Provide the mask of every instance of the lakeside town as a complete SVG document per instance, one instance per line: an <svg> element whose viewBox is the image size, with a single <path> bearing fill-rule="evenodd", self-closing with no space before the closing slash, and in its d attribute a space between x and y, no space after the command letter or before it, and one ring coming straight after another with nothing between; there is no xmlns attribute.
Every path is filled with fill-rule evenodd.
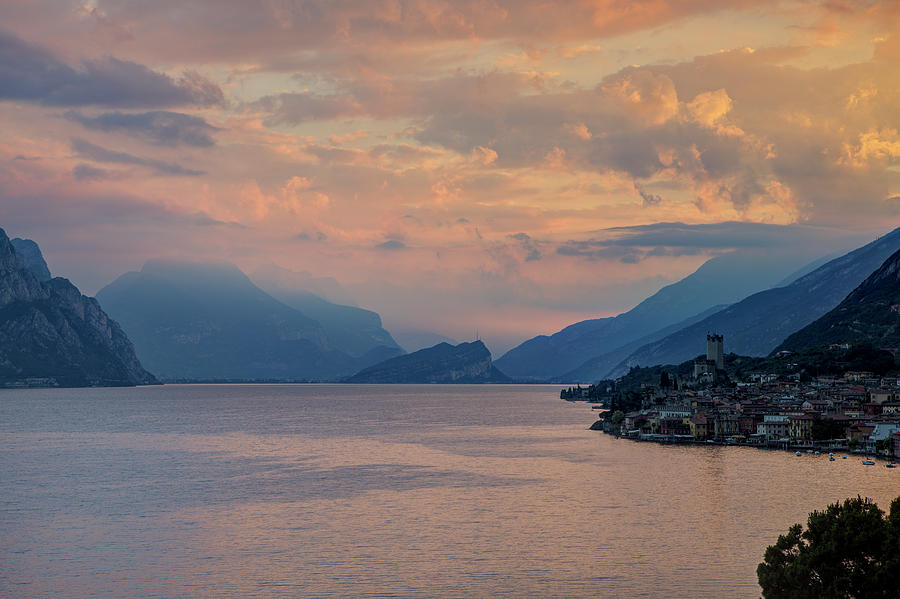
<svg viewBox="0 0 900 599"><path fill-rule="evenodd" d="M707 355L693 361L693 373L680 379L663 370L655 383L641 383L638 390L630 391L632 403L623 401L623 395L610 395L611 387L573 387L560 393L563 399L599 402L599 419L591 428L630 439L663 443L690 443L744 445L801 452L842 451L892 459L900 457L900 377L863 370L847 370L842 373L810 377L799 373L751 372L742 380L732 380L725 372L722 335L707 335ZM849 343L830 347L834 352L851 350ZM790 352L783 352L779 357L792 366Z"/></svg>

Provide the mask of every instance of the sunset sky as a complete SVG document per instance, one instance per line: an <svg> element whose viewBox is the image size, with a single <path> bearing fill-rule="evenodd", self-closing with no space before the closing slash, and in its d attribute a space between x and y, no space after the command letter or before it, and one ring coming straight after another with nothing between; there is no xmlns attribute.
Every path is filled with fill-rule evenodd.
<svg viewBox="0 0 900 599"><path fill-rule="evenodd" d="M232 261L247 272L268 264L336 279L361 305L381 312L388 330L426 329L466 341L476 327L496 355L518 342L585 318L617 314L716 255L729 251L791 250L810 257L870 240L900 225L900 2L520 0L190 0L118 1L4 0L0 7L0 223L8 234L38 241L55 275L68 276L88 294L153 257Z"/></svg>

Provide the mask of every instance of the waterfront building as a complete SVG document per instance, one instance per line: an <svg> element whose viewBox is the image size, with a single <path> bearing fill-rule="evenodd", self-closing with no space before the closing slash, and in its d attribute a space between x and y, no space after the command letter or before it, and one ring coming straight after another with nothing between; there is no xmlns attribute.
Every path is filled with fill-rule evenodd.
<svg viewBox="0 0 900 599"><path fill-rule="evenodd" d="M789 437L790 433L790 423L788 417L780 414L767 414L757 426L757 433L764 436L765 440L776 440Z"/></svg>

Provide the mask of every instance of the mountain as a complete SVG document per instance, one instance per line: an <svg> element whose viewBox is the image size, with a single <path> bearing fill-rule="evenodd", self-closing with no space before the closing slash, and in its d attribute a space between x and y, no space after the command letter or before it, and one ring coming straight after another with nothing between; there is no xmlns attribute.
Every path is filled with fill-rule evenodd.
<svg viewBox="0 0 900 599"><path fill-rule="evenodd" d="M38 244L32 240L18 238L14 238L10 241L12 246L25 267L32 272L39 281L44 282L49 281L52 277Z"/></svg>
<svg viewBox="0 0 900 599"><path fill-rule="evenodd" d="M608 372L613 368L626 356L647 344L663 338L722 310L727 306L719 305L711 308L699 314L673 325L664 328L654 332L606 354L592 358L577 368L554 379L564 383L593 382L605 378Z"/></svg>
<svg viewBox="0 0 900 599"><path fill-rule="evenodd" d="M407 352L411 352L431 347L440 343L448 343L452 345L457 345L459 341L434 332L417 329L396 329L392 327L392 336Z"/></svg>
<svg viewBox="0 0 900 599"><path fill-rule="evenodd" d="M257 269L252 276L253 282L264 291L276 299L315 320L322 326L329 345L354 357L362 356L372 351L380 351L383 358L403 353L402 349L382 326L381 318L378 313L353 306L336 304L305 288L304 284L315 283L314 289L325 287L321 280L327 280L337 284L333 279L314 279L306 273L298 273L273 266Z"/></svg>
<svg viewBox="0 0 900 599"><path fill-rule="evenodd" d="M804 262L799 256L786 257L780 254L762 255L730 253L710 259L689 276L662 289L629 311L615 317L587 320L572 325L552 335L535 337L512 349L496 361L498 368L515 379L550 379L571 372L592 358L612 354L605 359L613 366L629 355L625 346L641 338L700 314L715 306L736 302L750 293L770 287L799 267Z"/></svg>
<svg viewBox="0 0 900 599"><path fill-rule="evenodd" d="M648 344L637 350L605 376L618 377L634 365L676 364L702 353L706 332L716 332L724 335L726 351L748 356L763 356L768 354L791 334L815 320L836 306L858 285L900 247L900 228L874 241L831 261L786 286L771 289L751 295L715 314L658 341Z"/></svg>
<svg viewBox="0 0 900 599"><path fill-rule="evenodd" d="M262 287L261 283L272 281L279 287L294 290L302 290L332 303L341 305L358 307L358 304L352 295L335 279L331 277L317 277L306 271L295 271L283 268L273 264L269 264L259 267L249 277L258 285Z"/></svg>
<svg viewBox="0 0 900 599"><path fill-rule="evenodd" d="M137 359L132 345L117 323L108 317L96 300L82 295L77 288L64 278L49 278L49 272L37 244L29 240L17 240L14 245L0 228L0 386L41 385L56 385L68 387L97 385L108 386L124 386L156 383L154 377L145 370ZM15 246L24 248L20 255Z"/></svg>
<svg viewBox="0 0 900 599"><path fill-rule="evenodd" d="M257 287L236 266L226 263L204 264L151 260L138 272L127 273L100 290L97 296L104 308L118 321L131 338L142 361L162 378L172 380L334 380L395 354L397 350L374 348L359 356L352 356L330 344L325 329L315 320L284 304Z"/></svg>
<svg viewBox="0 0 900 599"><path fill-rule="evenodd" d="M833 309L811 323L791 335L776 349L797 351L835 343L870 344L879 348L900 348L900 250L893 254L873 273L867 278Z"/></svg>
<svg viewBox="0 0 900 599"><path fill-rule="evenodd" d="M490 352L480 340L454 346L447 343L443 343L402 356L392 358L363 370L344 381L350 383L503 383L511 381L492 364Z"/></svg>

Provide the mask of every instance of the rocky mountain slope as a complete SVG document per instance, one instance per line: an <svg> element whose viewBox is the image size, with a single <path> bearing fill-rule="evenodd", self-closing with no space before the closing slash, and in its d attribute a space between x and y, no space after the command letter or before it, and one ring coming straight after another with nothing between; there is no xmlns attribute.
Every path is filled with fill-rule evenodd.
<svg viewBox="0 0 900 599"><path fill-rule="evenodd" d="M95 299L82 295L77 288L64 278L52 278L36 243L29 240L16 240L15 246L0 228L0 386L123 386L155 383L155 378L144 369L135 354L132 344L117 323L107 316ZM16 246L24 250L21 255Z"/></svg>
<svg viewBox="0 0 900 599"><path fill-rule="evenodd" d="M777 349L796 351L837 343L870 344L878 348L900 348L900 251L893 254L873 273L867 278L833 309L816 320L788 337Z"/></svg>
<svg viewBox="0 0 900 599"><path fill-rule="evenodd" d="M363 370L349 378L344 382L355 383L502 383L511 381L493 365L490 352L480 340L455 346L445 343L441 343L432 347L390 359Z"/></svg>

